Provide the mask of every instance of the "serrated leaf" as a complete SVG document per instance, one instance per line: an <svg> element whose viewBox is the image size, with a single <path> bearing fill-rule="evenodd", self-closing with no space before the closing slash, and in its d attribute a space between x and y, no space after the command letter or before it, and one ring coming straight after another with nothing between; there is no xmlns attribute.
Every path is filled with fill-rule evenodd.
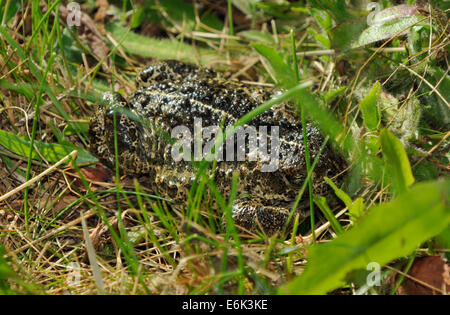
<svg viewBox="0 0 450 315"><path fill-rule="evenodd" d="M300 276L280 288L279 293L284 294L324 294L343 285L346 275L353 270L365 269L369 263L375 262L382 266L397 258L409 255L421 243L447 229L450 223L450 180L423 183L417 184L410 190L390 202L371 208L367 214L358 225L330 242L313 245L309 249L309 260L307 268Z"/></svg>
<svg viewBox="0 0 450 315"><path fill-rule="evenodd" d="M368 94L359 104L364 121L365 125L372 131L377 129L380 123L380 112L378 104L378 99L380 94L381 88L381 84L377 81L371 90Z"/></svg>
<svg viewBox="0 0 450 315"><path fill-rule="evenodd" d="M380 141L383 154L387 169L387 178L392 184L394 191L398 193L402 193L406 191L410 185L414 184L414 179L408 157L402 144L388 129L383 129L380 133Z"/></svg>
<svg viewBox="0 0 450 315"><path fill-rule="evenodd" d="M34 141L34 143L42 155L48 162L53 163L57 162L67 155L71 153L74 149L78 150L76 161L78 163L98 162L98 159L92 156L89 152L74 145L65 145L49 143L45 143L40 141ZM24 139L18 136L3 130L0 130L0 145L1 145L10 151L18 155L28 158L30 150L30 141ZM33 150L32 159L40 159L36 151Z"/></svg>

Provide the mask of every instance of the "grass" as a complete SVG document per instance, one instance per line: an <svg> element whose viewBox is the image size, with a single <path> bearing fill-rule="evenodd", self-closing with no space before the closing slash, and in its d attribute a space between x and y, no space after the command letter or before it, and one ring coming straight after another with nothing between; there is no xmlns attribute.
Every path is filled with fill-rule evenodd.
<svg viewBox="0 0 450 315"><path fill-rule="evenodd" d="M416 258L428 253L448 255L450 222L448 164L450 101L448 3L433 0L425 13L401 13L387 25L367 26L367 11L343 6L344 1L300 1L277 4L269 1L249 2L247 7L237 0L222 1L208 9L209 1L153 0L134 5L127 1L111 1L106 15L90 0L80 3L83 14L97 19L96 24L68 27L63 1L0 1L0 294L256 294L397 293ZM234 177L230 194L224 197L214 184L215 162L198 162L196 180L184 205L178 204L150 190L144 180L120 175L117 159L115 169L105 176L88 150L87 126L104 92L116 90L127 97L134 92L133 78L151 59L174 59L209 67L247 83L280 90L272 99L239 119L235 127L242 125L279 103L289 101L303 122L311 121L318 125L327 141L350 162L342 182L326 178L335 196L313 195L311 177L320 154L313 159L306 150L307 177L293 206L305 200L311 212L310 220L300 221L291 213L292 227L270 238L262 233L243 234L232 222L232 205L237 193L238 176ZM367 264L380 263L383 274L391 274L380 286L366 287ZM383 1L384 7L396 5L391 1ZM76 148L78 155L69 155Z"/></svg>

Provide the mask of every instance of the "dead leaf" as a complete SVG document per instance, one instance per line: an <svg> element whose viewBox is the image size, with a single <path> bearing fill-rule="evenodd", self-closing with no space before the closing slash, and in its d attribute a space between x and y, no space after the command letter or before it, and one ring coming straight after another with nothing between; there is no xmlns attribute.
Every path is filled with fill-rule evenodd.
<svg viewBox="0 0 450 315"><path fill-rule="evenodd" d="M450 288L450 284L449 265L439 256L428 256L426 257L417 258L414 262L408 274L408 275L433 287L447 292ZM400 290L397 293L409 295L436 295L441 293L431 289L410 278L405 278Z"/></svg>
<svg viewBox="0 0 450 315"><path fill-rule="evenodd" d="M96 22L103 21L107 15L107 11L109 8L109 4L107 0L97 0L96 2L96 6L98 9L94 17L94 21Z"/></svg>
<svg viewBox="0 0 450 315"><path fill-rule="evenodd" d="M109 170L101 166L102 165L97 163L96 168L90 167L85 167L81 168L81 172L88 180L96 182L110 182L112 178L111 173Z"/></svg>

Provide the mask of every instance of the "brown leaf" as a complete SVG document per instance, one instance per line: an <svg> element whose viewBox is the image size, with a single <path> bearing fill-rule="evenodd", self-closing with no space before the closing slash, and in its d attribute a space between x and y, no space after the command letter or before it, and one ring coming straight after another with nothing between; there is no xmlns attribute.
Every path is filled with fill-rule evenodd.
<svg viewBox="0 0 450 315"><path fill-rule="evenodd" d="M81 168L81 172L88 180L98 182L110 182L112 177L110 171L107 169L101 166L102 165L97 163L96 168L90 167L85 167Z"/></svg>
<svg viewBox="0 0 450 315"><path fill-rule="evenodd" d="M107 15L107 11L109 7L109 4L107 0L97 0L96 2L96 6L98 9L94 17L94 21L96 22L103 21Z"/></svg>
<svg viewBox="0 0 450 315"><path fill-rule="evenodd" d="M112 175L110 170L103 167L100 163L96 165L96 168L90 167L85 167L81 168L81 172L86 179L91 182L112 182ZM87 191L80 178L76 178L72 184L82 191ZM98 190L101 186L95 184L91 184L92 191Z"/></svg>
<svg viewBox="0 0 450 315"><path fill-rule="evenodd" d="M434 295L441 293L428 287L423 285L414 279L424 282L435 288L448 292L450 285L449 265L439 256L430 256L426 257L417 258L414 262L408 274L415 279L405 278L399 293L410 295Z"/></svg>
<svg viewBox="0 0 450 315"><path fill-rule="evenodd" d="M81 172L86 179L90 182L106 183L112 183L112 174L110 170L104 167L99 162L94 169L94 167L85 167L81 168ZM81 191L87 191L83 183L80 178L79 178L73 174L67 174L76 178L75 179L72 184ZM90 188L95 191L103 186L93 183L91 183Z"/></svg>

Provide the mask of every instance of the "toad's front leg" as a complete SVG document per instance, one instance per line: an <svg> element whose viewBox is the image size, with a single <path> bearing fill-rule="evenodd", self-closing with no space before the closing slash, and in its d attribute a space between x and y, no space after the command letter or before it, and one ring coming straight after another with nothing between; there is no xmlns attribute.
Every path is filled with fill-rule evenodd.
<svg viewBox="0 0 450 315"><path fill-rule="evenodd" d="M298 210L295 210L289 221L289 215L292 209L287 203L276 205L260 198L252 198L250 199L242 199L236 200L233 206L232 214L235 225L253 232L260 231L269 236L289 230L292 226L296 214L300 214L300 220L304 219L305 215Z"/></svg>

